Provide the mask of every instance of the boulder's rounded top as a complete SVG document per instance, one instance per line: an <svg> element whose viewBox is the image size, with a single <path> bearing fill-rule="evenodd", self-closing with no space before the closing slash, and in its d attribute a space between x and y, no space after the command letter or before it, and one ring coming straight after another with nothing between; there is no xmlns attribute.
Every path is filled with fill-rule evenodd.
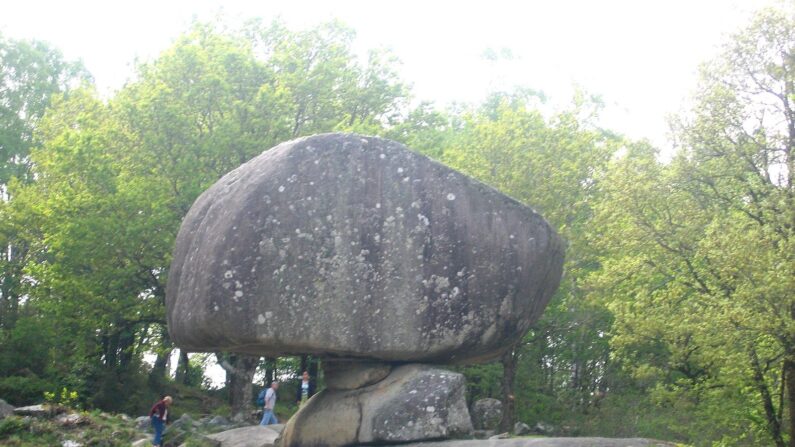
<svg viewBox="0 0 795 447"><path fill-rule="evenodd" d="M387 139L351 134L324 134L283 143L230 172L199 197L184 220L177 238L167 291L167 315L172 338L179 346L195 351L225 350L263 355L305 354L396 361L428 361L457 363L494 359L538 318L560 280L563 252L559 237L537 213L501 193Z"/></svg>

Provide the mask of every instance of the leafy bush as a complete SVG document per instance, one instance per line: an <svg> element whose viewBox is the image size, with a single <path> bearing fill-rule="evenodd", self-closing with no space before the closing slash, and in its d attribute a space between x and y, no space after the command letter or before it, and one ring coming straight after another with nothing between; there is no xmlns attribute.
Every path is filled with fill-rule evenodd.
<svg viewBox="0 0 795 447"><path fill-rule="evenodd" d="M14 416L10 416L0 420L0 440L5 439L15 434L23 433L29 430L30 424L29 420Z"/></svg>
<svg viewBox="0 0 795 447"><path fill-rule="evenodd" d="M12 376L0 378L0 396L12 405L19 406L40 402L44 393L48 390L54 388L52 384L34 375L29 376Z"/></svg>

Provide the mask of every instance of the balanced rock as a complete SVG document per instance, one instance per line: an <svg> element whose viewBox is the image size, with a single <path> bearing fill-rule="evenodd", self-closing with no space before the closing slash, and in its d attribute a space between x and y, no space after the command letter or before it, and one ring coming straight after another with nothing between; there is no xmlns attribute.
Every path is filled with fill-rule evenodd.
<svg viewBox="0 0 795 447"><path fill-rule="evenodd" d="M167 290L167 317L171 337L178 346L193 351L231 351L261 355L303 354L397 362L469 363L496 359L537 320L559 283L563 258L562 242L544 219L529 208L491 188L389 140L348 134L325 134L286 142L260 155L223 177L196 200L183 222L176 241Z"/></svg>
<svg viewBox="0 0 795 447"><path fill-rule="evenodd" d="M472 430L464 394L465 382L463 375L423 365L411 364L395 368L384 380L363 388L352 390L324 390L316 395L287 423L280 442L281 447L304 446L335 446L408 442L429 439L441 439L469 434ZM333 420L333 426L328 425Z"/></svg>

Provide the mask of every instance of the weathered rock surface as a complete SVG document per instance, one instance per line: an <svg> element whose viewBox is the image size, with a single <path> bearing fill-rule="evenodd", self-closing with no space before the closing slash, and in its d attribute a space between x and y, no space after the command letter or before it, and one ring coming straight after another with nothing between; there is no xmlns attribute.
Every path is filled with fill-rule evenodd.
<svg viewBox="0 0 795 447"><path fill-rule="evenodd" d="M1 420L10 415L12 415L15 407L9 404L5 401L1 399L0 400L0 420Z"/></svg>
<svg viewBox="0 0 795 447"><path fill-rule="evenodd" d="M495 430L498 426L502 418L502 403L500 400L491 398L478 399L473 405L470 412L472 419L473 427L478 430Z"/></svg>
<svg viewBox="0 0 795 447"><path fill-rule="evenodd" d="M150 429L151 427L151 418L147 416L139 416L134 420L135 428L141 431L146 431Z"/></svg>
<svg viewBox="0 0 795 447"><path fill-rule="evenodd" d="M88 419L76 413L66 413L56 416L55 420L58 424L64 427L74 427L79 425L83 425L89 423Z"/></svg>
<svg viewBox="0 0 795 447"><path fill-rule="evenodd" d="M533 430L539 434L545 435L549 435L554 433L556 429L553 425L546 423L542 421L538 421L535 425Z"/></svg>
<svg viewBox="0 0 795 447"><path fill-rule="evenodd" d="M355 390L323 390L312 398L287 424L281 438L281 447L304 446L339 446L375 443L405 442L429 439L441 439L469 434L472 430L464 396L464 375L422 365L405 365L394 369L387 378L373 385ZM333 420L333 428L328 424Z"/></svg>
<svg viewBox="0 0 795 447"><path fill-rule="evenodd" d="M13 411L14 414L20 416L45 417L51 416L56 412L53 409L46 405L40 405L35 405L15 408Z"/></svg>
<svg viewBox="0 0 795 447"><path fill-rule="evenodd" d="M526 424L520 421L519 421L514 424L513 433L518 436L528 435L532 432L530 427Z"/></svg>
<svg viewBox="0 0 795 447"><path fill-rule="evenodd" d="M495 359L539 317L559 282L564 254L560 239L539 214L497 191L391 141L355 135L325 134L284 143L266 152L226 175L198 198L184 220L176 242L167 291L168 328L176 345L194 351L234 351L258 355L307 354L392 361L463 363Z"/></svg>
<svg viewBox="0 0 795 447"><path fill-rule="evenodd" d="M378 382L388 376L392 369L391 365L380 362L365 362L345 360L333 361L324 361L323 365L325 384L327 388L335 390L350 390L364 387Z"/></svg>
<svg viewBox="0 0 795 447"><path fill-rule="evenodd" d="M459 440L435 442L402 444L401 447L675 447L676 444L667 442L642 438L614 438L583 437L579 438L532 438L473 440Z"/></svg>
<svg viewBox="0 0 795 447"><path fill-rule="evenodd" d="M206 436L208 438L220 442L221 447L264 447L273 445L278 436L278 432L267 427L268 426L253 426L238 428Z"/></svg>
<svg viewBox="0 0 795 447"><path fill-rule="evenodd" d="M232 424L229 420L222 416L218 415L217 415L213 417L207 422L207 425L212 426L224 426Z"/></svg>

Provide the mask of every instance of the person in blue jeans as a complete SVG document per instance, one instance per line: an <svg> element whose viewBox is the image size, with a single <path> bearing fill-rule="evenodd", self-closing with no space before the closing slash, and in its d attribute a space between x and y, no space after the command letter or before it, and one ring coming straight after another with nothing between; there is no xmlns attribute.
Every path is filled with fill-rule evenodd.
<svg viewBox="0 0 795 447"><path fill-rule="evenodd" d="M263 416L260 425L279 424L278 420L274 414L274 410L277 397L276 391L278 390L279 384L277 381L273 381L270 387L266 391L264 401Z"/></svg>
<svg viewBox="0 0 795 447"><path fill-rule="evenodd" d="M163 443L162 439L165 426L168 420L168 408L171 404L173 400L170 396L165 396L162 400L158 401L152 408L149 414L152 426L154 429L155 433L153 441L153 446L162 447Z"/></svg>

